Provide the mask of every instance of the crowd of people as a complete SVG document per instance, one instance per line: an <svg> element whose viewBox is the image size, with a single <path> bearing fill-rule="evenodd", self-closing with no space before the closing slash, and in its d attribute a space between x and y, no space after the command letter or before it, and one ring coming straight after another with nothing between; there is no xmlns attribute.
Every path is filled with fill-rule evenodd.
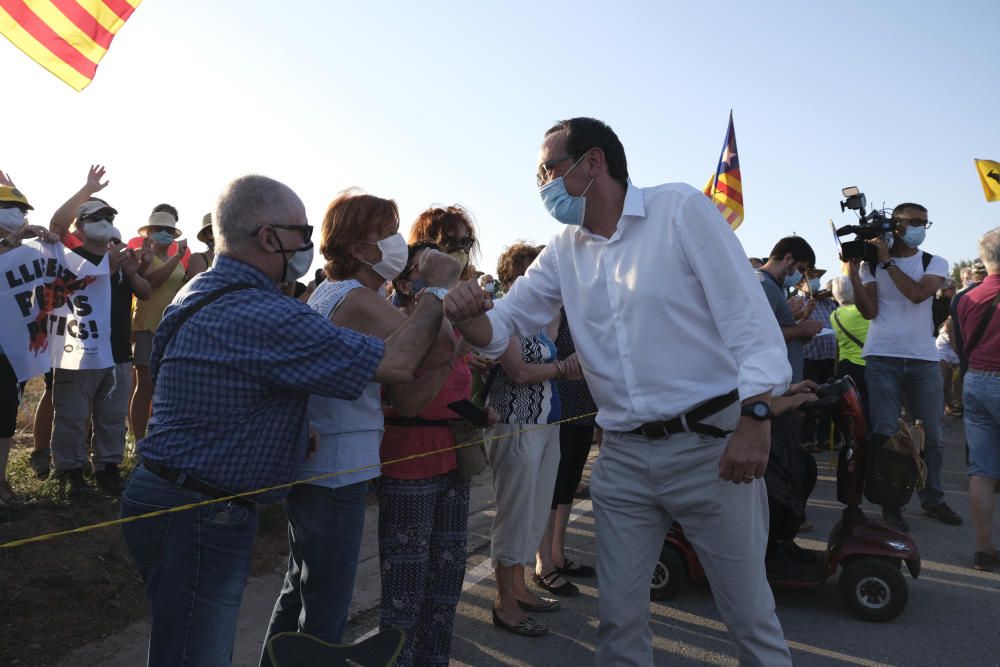
<svg viewBox="0 0 1000 667"><path fill-rule="evenodd" d="M315 233L300 199L287 185L259 175L232 181L195 234L208 250L190 253L174 206L156 205L135 239L125 243L114 225L117 210L97 195L107 184L103 167L92 167L84 186L56 211L47 229L27 224L28 199L0 172L0 257L30 238L61 244L94 265L109 264L112 363L107 368L53 369L36 411L32 467L40 479L54 473L71 498L89 492L89 470L100 490L120 497L123 518L205 501L200 507L125 523L121 529L144 582L152 620L148 664L229 664L260 504L282 501L288 521L288 568L264 637L296 630L339 644L347 626L369 493L377 499L382 627L403 627L407 637L396 664L446 665L466 566L470 479L484 467L465 444L483 439L496 501L490 555L497 589L491 619L498 629L529 638L547 634L543 618L580 591L573 580L596 576L599 584L598 664L652 664L649 579L669 525L677 520L700 557L721 614L747 664L791 664L767 577L796 577L811 557L793 539L809 527L805 506L817 479L814 453L835 445L831 423L799 411L826 379L849 375L861 392L871 433L892 436L903 419L924 424L927 482L919 495L922 511L950 526L963 521L945 502L941 479L944 417L963 416L968 443L971 512L977 538L972 566L985 571L1000 565L990 531L1000 470L1000 318L990 320L1000 298L1000 227L984 235L960 293L948 281L948 261L921 250L930 221L925 207L909 202L894 208L892 239L874 239L878 262L847 261L825 286L811 245L798 235L779 239L766 258L749 258L709 198L685 184L638 188L629 180L625 150L609 126L592 118L573 118L550 127L542 143L537 178L542 205L563 226L544 247L517 240L501 254L494 276L475 269L480 244L471 213L460 205L428 207L403 235L396 201L351 189L335 196ZM566 530L572 501L594 441L602 447L589 484L595 515L596 563L576 563L567 555ZM0 504L17 502L4 473L23 383L2 355L3 419L0 432ZM139 460L127 482L121 475L128 429L135 436ZM886 507L882 520L908 532L902 507ZM325 263L306 285L316 243Z"/></svg>

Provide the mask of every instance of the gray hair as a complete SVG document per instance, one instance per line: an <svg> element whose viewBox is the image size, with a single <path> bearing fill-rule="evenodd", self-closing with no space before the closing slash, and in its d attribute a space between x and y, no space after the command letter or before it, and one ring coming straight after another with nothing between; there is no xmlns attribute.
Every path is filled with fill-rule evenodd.
<svg viewBox="0 0 1000 667"><path fill-rule="evenodd" d="M831 281L831 289L834 299L841 305L847 305L854 304L854 293L852 284L848 276L838 276Z"/></svg>
<svg viewBox="0 0 1000 667"><path fill-rule="evenodd" d="M1000 273L1000 227L997 227L984 234L979 241L978 245L979 255L986 267L989 273Z"/></svg>
<svg viewBox="0 0 1000 667"><path fill-rule="evenodd" d="M305 216L304 207L298 196L287 186L273 179L258 175L248 175L236 179L227 185L220 197L212 221L212 228L217 254L231 254L255 246L254 233L262 226L270 224L286 224Z"/></svg>

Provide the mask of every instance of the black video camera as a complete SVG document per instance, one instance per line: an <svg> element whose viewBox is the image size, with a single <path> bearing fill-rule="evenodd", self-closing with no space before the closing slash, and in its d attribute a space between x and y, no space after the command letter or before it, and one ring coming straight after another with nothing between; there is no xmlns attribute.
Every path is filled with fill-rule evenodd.
<svg viewBox="0 0 1000 667"><path fill-rule="evenodd" d="M866 214L866 196L855 186L843 188L842 192L847 200L840 202L842 211L850 209L858 212L859 224L842 226L836 230L836 237L840 237L853 234L857 237L853 240L841 242L841 261L857 259L873 263L878 261L877 248L866 241L881 237L889 245L895 224L885 210L876 209Z"/></svg>

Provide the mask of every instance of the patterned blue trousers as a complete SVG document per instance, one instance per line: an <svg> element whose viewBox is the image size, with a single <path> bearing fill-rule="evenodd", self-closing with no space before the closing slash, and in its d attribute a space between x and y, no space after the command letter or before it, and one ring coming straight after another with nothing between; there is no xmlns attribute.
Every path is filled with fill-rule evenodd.
<svg viewBox="0 0 1000 667"><path fill-rule="evenodd" d="M469 482L458 479L455 471L426 479L404 480L382 477L377 482L379 505L379 542L382 590L381 627L396 626L406 630L406 641L395 665L448 665L453 623L463 584L466 564L467 524L469 505Z"/></svg>

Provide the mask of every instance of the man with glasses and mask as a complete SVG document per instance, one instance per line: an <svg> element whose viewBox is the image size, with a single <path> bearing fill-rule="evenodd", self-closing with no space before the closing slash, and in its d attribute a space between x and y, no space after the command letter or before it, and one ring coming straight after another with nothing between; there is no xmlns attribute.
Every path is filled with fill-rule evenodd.
<svg viewBox="0 0 1000 667"><path fill-rule="evenodd" d="M288 487L215 503L213 499L292 483L307 454L309 441L306 409L310 394L353 400L372 382L398 383L409 380L435 338L443 318L441 301L458 274L458 263L436 251L424 254L420 271L432 288L409 319L384 341L335 326L307 305L281 294L278 285L303 277L312 263L313 245L303 203L289 187L263 176L244 176L227 185L212 219L217 255L211 268L190 280L167 309L154 339L149 369L155 384L152 416L146 438L137 445L142 458L121 498L124 518L205 501L201 507L123 524L124 538L142 576L153 619L148 657L149 665L230 665L238 613L256 532L257 503L278 500L287 494Z"/></svg>
<svg viewBox="0 0 1000 667"><path fill-rule="evenodd" d="M905 394L908 420L922 419L925 438L924 460L927 466L926 487L918 492L923 512L948 525L961 525L962 519L945 503L941 479L943 456L942 429L943 381L934 337L932 299L950 272L946 259L920 250L931 223L926 208L913 202L896 205L892 214L893 232L889 245L881 237L868 241L877 248L878 262L861 266L860 259L849 262L849 273L858 310L871 324L863 352L873 431L889 437L897 431ZM883 520L906 532L910 528L899 507L883 507Z"/></svg>
<svg viewBox="0 0 1000 667"><path fill-rule="evenodd" d="M739 242L711 201L689 185L675 183L639 189L628 180L625 152L615 133L600 120L576 118L558 123L547 132L541 150L537 180L544 206L564 226L507 295L494 303L474 281L462 283L446 297L446 313L470 343L489 356L499 356L511 335L527 335L551 322L564 304L585 377L599 410L597 422L604 430L603 446L589 485L595 509L600 621L597 638L598 665L653 665L649 607L649 582L671 520L680 521L706 568L721 615L738 643L741 663L789 666L790 658L763 569L769 513L763 477L770 447L770 397L785 390L792 376L782 335Z"/></svg>

